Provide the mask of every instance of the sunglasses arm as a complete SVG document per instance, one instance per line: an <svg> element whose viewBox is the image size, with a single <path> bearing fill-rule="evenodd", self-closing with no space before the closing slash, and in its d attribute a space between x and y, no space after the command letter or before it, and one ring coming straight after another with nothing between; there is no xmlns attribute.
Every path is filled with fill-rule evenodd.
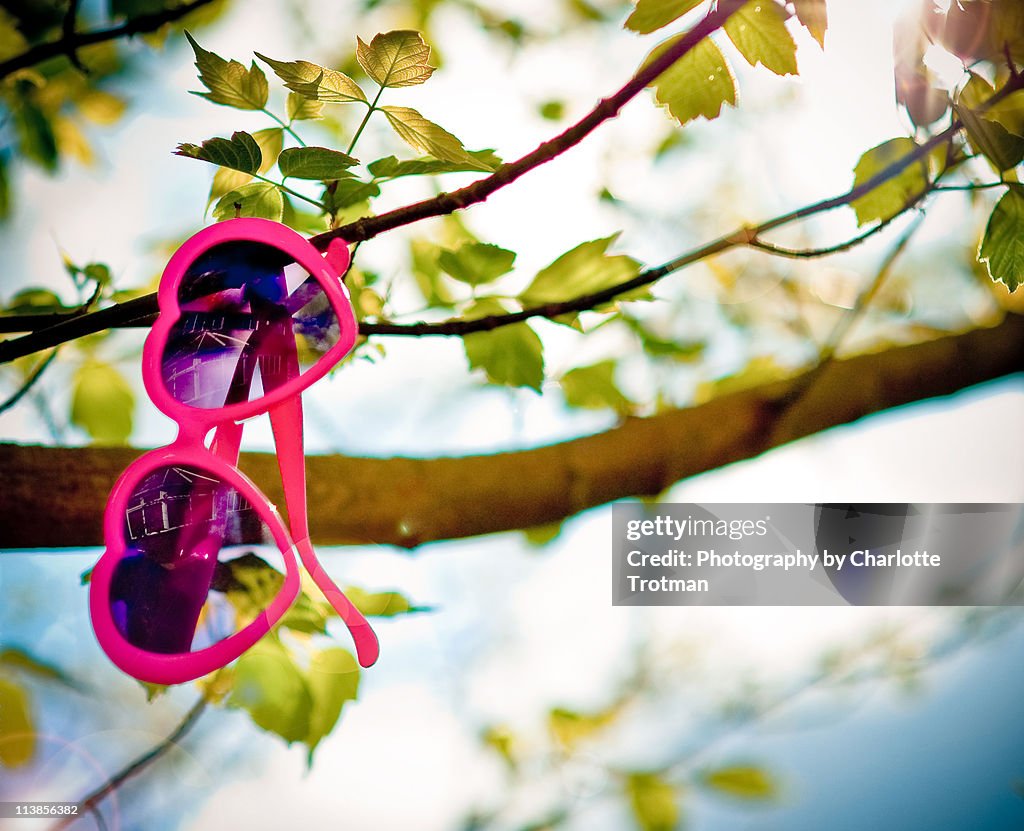
<svg viewBox="0 0 1024 831"><path fill-rule="evenodd" d="M278 460L291 532L303 564L318 587L344 622L352 636L360 665L367 668L375 663L379 654L379 645L375 634L366 619L337 586L318 561L310 539L308 526L303 438L303 421L301 399L296 396L285 399L269 411L275 440Z"/></svg>

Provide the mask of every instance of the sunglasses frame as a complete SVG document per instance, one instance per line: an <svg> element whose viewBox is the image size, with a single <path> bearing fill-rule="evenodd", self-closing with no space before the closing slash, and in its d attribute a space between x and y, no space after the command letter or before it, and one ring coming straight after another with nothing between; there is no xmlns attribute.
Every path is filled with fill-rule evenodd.
<svg viewBox="0 0 1024 831"><path fill-rule="evenodd" d="M328 373L351 349L357 337L357 324L342 278L350 262L347 243L335 239L323 255L298 233L270 220L243 218L224 221L199 231L176 251L165 268L158 292L159 315L147 339L143 351L143 383L154 404L177 423L180 432L172 444L146 453L125 469L112 490L104 517L105 550L93 570L90 585L90 610L97 641L115 665L141 681L163 684L185 683L214 671L237 659L275 626L299 595L301 580L295 553L351 632L361 666L371 666L379 655L379 645L371 627L319 564L308 533L302 423L301 392ZM125 513L134 490L147 475L162 467L195 467L216 477L239 492L258 513L284 560L286 571L281 589L268 607L237 632L202 649L181 653L155 653L129 643L114 621L110 596L115 570L130 549L125 538ZM247 241L267 245L286 254L322 286L339 324L339 340L310 367L255 399L215 408L192 407L173 399L163 380L162 360L172 328L181 315L178 298L181 281L196 260L218 244ZM286 526L278 510L237 467L243 420L266 413L270 414L290 526ZM203 442L215 430L210 448Z"/></svg>

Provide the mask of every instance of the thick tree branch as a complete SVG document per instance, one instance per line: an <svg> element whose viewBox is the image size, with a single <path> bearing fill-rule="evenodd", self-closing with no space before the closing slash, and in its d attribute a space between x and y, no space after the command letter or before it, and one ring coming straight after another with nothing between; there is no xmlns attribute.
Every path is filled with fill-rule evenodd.
<svg viewBox="0 0 1024 831"><path fill-rule="evenodd" d="M0 80L19 70L29 68L52 58L65 55L78 67L77 50L94 44L154 31L166 24L180 19L197 9L208 4L213 0L195 0L157 12L139 15L113 27L85 32L74 32L74 24L78 1L73 0L63 26L61 37L57 40L34 45L21 54L0 63Z"/></svg>
<svg viewBox="0 0 1024 831"><path fill-rule="evenodd" d="M678 480L760 454L769 449L884 409L949 393L1024 369L1024 316L1011 314L998 326L829 363L795 403L789 403L791 390L801 386L804 376L723 396L702 405L646 418L632 418L604 433L526 451L456 458L417 459L407 458L377 459L330 456L308 457L310 521L314 540L323 544L377 543L411 547L430 541L471 536L559 521L585 509L628 496L657 494ZM4 547L73 547L102 543L101 519L108 494L117 476L140 452L134 449L64 448L0 445L0 467L4 472L4 486L0 491L0 544ZM276 504L284 504L273 454L244 454L240 465Z"/></svg>

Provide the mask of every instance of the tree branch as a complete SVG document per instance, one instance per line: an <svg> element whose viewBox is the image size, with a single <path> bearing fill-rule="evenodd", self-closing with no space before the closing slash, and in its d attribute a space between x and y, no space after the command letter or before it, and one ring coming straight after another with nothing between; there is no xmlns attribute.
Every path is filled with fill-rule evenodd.
<svg viewBox="0 0 1024 831"><path fill-rule="evenodd" d="M798 401L786 406L790 391L802 385L805 373L783 381L722 396L704 404L647 418L630 418L606 432L532 450L455 458L418 459L406 458L377 459L336 456L308 456L310 521L313 538L323 544L380 543L412 548L429 541L471 536L557 522L585 509L629 496L658 494L680 479L758 455L772 448L882 410L931 397L948 395L966 387L1024 370L1024 316L1011 314L998 326L829 363ZM140 452L132 448L54 448L0 444L0 467L4 472L4 486L0 491L0 545L10 548L87 546L102 544L102 518L108 494L118 475ZM274 504L283 504L276 458L270 454L243 454L241 465ZM60 482L60 503L53 503L53 482Z"/></svg>
<svg viewBox="0 0 1024 831"><path fill-rule="evenodd" d="M70 815L54 825L51 831L59 831L71 825L88 811L96 810L99 803L128 779L140 773L163 756L189 733L205 710L207 705L206 696L201 696L189 710L174 731L156 746L131 762L99 787L83 798L79 804L80 814Z"/></svg>
<svg viewBox="0 0 1024 831"><path fill-rule="evenodd" d="M34 45L21 54L0 62L0 80L19 70L25 69L60 55L67 55L72 63L81 68L76 56L78 50L86 46L153 31L168 23L176 21L197 9L208 4L213 0L192 0L179 6L137 16L113 27L86 32L74 32L74 21L79 0L73 0L70 6L62 28L62 35L58 40Z"/></svg>

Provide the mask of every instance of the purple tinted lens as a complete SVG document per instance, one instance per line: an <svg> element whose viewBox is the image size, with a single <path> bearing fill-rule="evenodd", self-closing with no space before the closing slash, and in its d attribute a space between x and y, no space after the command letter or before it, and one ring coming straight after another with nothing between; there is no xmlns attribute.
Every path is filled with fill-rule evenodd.
<svg viewBox="0 0 1024 831"><path fill-rule="evenodd" d="M128 500L123 527L125 551L112 576L110 599L113 620L125 638L135 646L156 653L181 654L210 645L240 630L270 604L283 584L283 569L277 548L259 547L272 537L256 510L234 487L207 471L188 466L167 466L154 470L138 484Z"/></svg>
<svg viewBox="0 0 1024 831"><path fill-rule="evenodd" d="M215 246L196 259L181 279L178 299L182 314L171 329L162 359L162 377L172 397L184 405L211 410L229 404L253 401L302 373L339 340L338 320L320 283L276 247L250 241L234 241Z"/></svg>

